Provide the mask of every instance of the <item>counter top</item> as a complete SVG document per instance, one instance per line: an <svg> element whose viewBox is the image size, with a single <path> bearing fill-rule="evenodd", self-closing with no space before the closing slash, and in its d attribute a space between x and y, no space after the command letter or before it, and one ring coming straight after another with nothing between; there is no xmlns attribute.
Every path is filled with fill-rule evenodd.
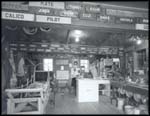
<svg viewBox="0 0 150 116"><path fill-rule="evenodd" d="M83 81L86 82L84 81L89 82L94 82L106 84L104 83L110 83L110 80L98 79L76 79L79 81Z"/></svg>

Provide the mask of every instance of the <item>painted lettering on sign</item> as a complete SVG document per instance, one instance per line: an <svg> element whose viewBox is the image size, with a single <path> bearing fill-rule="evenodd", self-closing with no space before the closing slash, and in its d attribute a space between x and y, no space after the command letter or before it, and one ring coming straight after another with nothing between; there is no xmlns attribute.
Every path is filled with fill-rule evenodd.
<svg viewBox="0 0 150 116"><path fill-rule="evenodd" d="M148 24L136 24L135 27L136 30L144 30L148 31L149 29Z"/></svg>
<svg viewBox="0 0 150 116"><path fill-rule="evenodd" d="M80 15L80 19L89 19L96 20L96 14L86 13L81 13Z"/></svg>
<svg viewBox="0 0 150 116"><path fill-rule="evenodd" d="M65 4L67 10L82 10L83 9L81 5L82 4L71 2L66 2L66 6Z"/></svg>
<svg viewBox="0 0 150 116"><path fill-rule="evenodd" d="M138 12L127 11L112 9L106 9L106 14L109 15L117 16L130 17L143 17L141 18L145 17L144 18L148 17L148 13Z"/></svg>
<svg viewBox="0 0 150 116"><path fill-rule="evenodd" d="M100 13L101 10L99 6L86 6L85 8L87 12Z"/></svg>
<svg viewBox="0 0 150 116"><path fill-rule="evenodd" d="M41 14L46 14L53 15L54 10L49 8L35 7L29 7L29 11L32 13Z"/></svg>
<svg viewBox="0 0 150 116"><path fill-rule="evenodd" d="M28 9L28 5L18 4L17 4L14 2L2 2L2 9L7 9L20 10L27 11Z"/></svg>
<svg viewBox="0 0 150 116"><path fill-rule="evenodd" d="M97 21L104 22L109 22L110 20L110 16L102 15L98 15L97 17Z"/></svg>
<svg viewBox="0 0 150 116"><path fill-rule="evenodd" d="M78 12L77 11L67 10L57 10L56 12L56 9L54 14L58 16L71 17L78 17Z"/></svg>
<svg viewBox="0 0 150 116"><path fill-rule="evenodd" d="M136 21L132 18L127 18L121 17L123 18L117 17L116 18L116 23L134 23Z"/></svg>
<svg viewBox="0 0 150 116"><path fill-rule="evenodd" d="M43 7L51 8L58 9L64 9L64 2L29 2L29 6Z"/></svg>
<svg viewBox="0 0 150 116"><path fill-rule="evenodd" d="M36 15L36 21L39 22L51 23L55 23L66 24L71 24L71 18L67 17L69 18L65 17L62 17L50 16Z"/></svg>
<svg viewBox="0 0 150 116"><path fill-rule="evenodd" d="M149 23L149 20L148 19L144 19L143 18L142 23Z"/></svg>
<svg viewBox="0 0 150 116"><path fill-rule="evenodd" d="M34 21L34 15L32 14L21 13L9 12L2 11L2 19L16 20L29 21Z"/></svg>

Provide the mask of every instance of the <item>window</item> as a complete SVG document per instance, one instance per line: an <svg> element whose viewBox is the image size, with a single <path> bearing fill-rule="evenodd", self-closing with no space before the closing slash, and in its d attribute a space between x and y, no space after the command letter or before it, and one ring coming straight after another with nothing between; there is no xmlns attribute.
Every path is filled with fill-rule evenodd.
<svg viewBox="0 0 150 116"><path fill-rule="evenodd" d="M80 66L84 66L85 70L85 72L89 72L89 61L87 60L80 60Z"/></svg>
<svg viewBox="0 0 150 116"><path fill-rule="evenodd" d="M53 59L43 59L43 63L44 71L53 71Z"/></svg>

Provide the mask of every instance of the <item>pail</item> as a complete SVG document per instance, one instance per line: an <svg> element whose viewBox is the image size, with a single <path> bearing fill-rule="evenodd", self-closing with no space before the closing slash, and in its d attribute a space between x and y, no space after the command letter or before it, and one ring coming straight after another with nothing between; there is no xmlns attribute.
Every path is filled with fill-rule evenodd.
<svg viewBox="0 0 150 116"><path fill-rule="evenodd" d="M124 100L125 99L118 98L118 107L116 107L120 110L123 110Z"/></svg>
<svg viewBox="0 0 150 116"><path fill-rule="evenodd" d="M134 107L130 105L126 105L125 108L125 113L128 114L134 114Z"/></svg>

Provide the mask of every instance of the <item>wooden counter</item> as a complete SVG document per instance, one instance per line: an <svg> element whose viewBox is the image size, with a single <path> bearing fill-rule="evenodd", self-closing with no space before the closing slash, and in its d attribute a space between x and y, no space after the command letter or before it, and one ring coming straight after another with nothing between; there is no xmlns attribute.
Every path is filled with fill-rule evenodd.
<svg viewBox="0 0 150 116"><path fill-rule="evenodd" d="M78 102L98 102L99 100L99 84L109 84L110 86L110 81L108 80L104 80L88 79L77 79L77 98ZM110 91L110 87L106 89L109 89L109 93Z"/></svg>

